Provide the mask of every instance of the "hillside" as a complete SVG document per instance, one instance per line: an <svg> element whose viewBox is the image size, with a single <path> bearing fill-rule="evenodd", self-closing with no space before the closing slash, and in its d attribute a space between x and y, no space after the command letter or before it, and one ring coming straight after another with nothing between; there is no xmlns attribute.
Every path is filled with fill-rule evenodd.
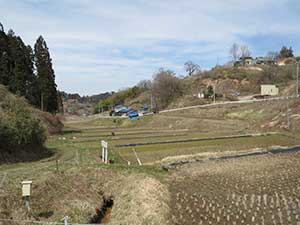
<svg viewBox="0 0 300 225"><path fill-rule="evenodd" d="M151 97L152 99L152 104L160 110L167 108L172 108L210 103L213 99L213 87L215 87L216 97L216 101L236 100L242 98L260 94L260 86L263 84L273 84L279 86L279 95L285 96L295 94L296 68L294 64L290 64L282 66L269 66L265 65L255 66L235 67L219 66L207 71L203 71L191 76L179 78L173 73L168 71L161 71L156 74L156 77L166 72L171 79L177 80L179 86L177 91L170 89L169 93L158 93L154 91L155 79L151 81L143 81L131 88L117 92L99 102L98 107L108 110L114 105L123 104L133 108L138 109L143 105L151 105ZM170 85L167 80L158 90L167 89ZM160 104L160 97L168 98L166 104ZM202 94L208 97L198 98Z"/></svg>
<svg viewBox="0 0 300 225"><path fill-rule="evenodd" d="M112 95L114 93L112 92L108 92L95 95L87 96L81 96L77 93L73 94L71 94L64 92L60 92L61 97L62 97L64 113L67 115L86 115L93 114L95 110L95 105L100 101Z"/></svg>
<svg viewBox="0 0 300 225"><path fill-rule="evenodd" d="M0 159L0 163L5 163L19 161L24 161L37 159L50 154L48 150L44 148L44 143L48 135L60 132L63 127L63 125L58 118L48 113L41 111L30 106L24 98L16 96L10 93L4 86L0 85Z"/></svg>

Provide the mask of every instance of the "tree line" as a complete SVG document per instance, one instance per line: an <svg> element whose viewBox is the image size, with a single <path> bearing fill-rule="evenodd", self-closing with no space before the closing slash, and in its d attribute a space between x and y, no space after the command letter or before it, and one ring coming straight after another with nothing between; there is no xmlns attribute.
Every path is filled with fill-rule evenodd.
<svg viewBox="0 0 300 225"><path fill-rule="evenodd" d="M24 43L21 37L16 35L11 28L6 34L2 25L0 22L0 84L4 85L13 93L26 98L30 104L39 108L44 111L55 113L59 111L62 107L62 101L55 82L55 75L52 64L52 60L46 42L42 36L39 36L35 43L34 48Z"/></svg>
<svg viewBox="0 0 300 225"><path fill-rule="evenodd" d="M234 62L238 61L240 59L244 60L245 58L250 57L251 57L251 52L248 47L247 45L240 45L236 43L234 43L231 47L229 52ZM290 58L294 57L294 52L292 48L293 47L289 47L283 46L278 53L278 51L269 51L266 56L266 58L268 58L274 60Z"/></svg>

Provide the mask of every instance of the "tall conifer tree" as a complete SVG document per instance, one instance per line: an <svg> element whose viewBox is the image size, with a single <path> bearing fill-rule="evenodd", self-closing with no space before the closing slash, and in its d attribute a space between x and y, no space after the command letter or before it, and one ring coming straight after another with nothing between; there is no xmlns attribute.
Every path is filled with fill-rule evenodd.
<svg viewBox="0 0 300 225"><path fill-rule="evenodd" d="M8 38L4 31L4 29L1 23L0 24L0 84L3 84L7 86L9 83L10 74L11 60L9 47L8 42Z"/></svg>
<svg viewBox="0 0 300 225"><path fill-rule="evenodd" d="M8 43L10 58L10 64L9 69L10 71L8 80L8 84L9 88L12 92L20 95L25 97L32 103L34 103L30 93L35 79L35 76L33 72L33 64L32 49L25 45L21 38L18 35L17 37L11 29L8 33Z"/></svg>
<svg viewBox="0 0 300 225"><path fill-rule="evenodd" d="M35 61L37 76L37 80L39 88L40 100L40 105L42 110L47 111L53 113L57 112L58 108L57 94L57 90L55 82L55 76L54 71L52 67L52 62L46 42L41 35L37 40L34 47L35 53Z"/></svg>

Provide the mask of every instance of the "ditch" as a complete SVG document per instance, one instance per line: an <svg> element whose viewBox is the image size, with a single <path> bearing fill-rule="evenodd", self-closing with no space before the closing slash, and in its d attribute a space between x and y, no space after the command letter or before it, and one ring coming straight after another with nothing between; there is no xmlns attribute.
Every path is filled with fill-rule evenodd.
<svg viewBox="0 0 300 225"><path fill-rule="evenodd" d="M108 224L110 220L112 210L114 202L112 196L106 197L108 196L104 196L100 207L98 208L96 208L96 214L90 219L89 223L94 224Z"/></svg>

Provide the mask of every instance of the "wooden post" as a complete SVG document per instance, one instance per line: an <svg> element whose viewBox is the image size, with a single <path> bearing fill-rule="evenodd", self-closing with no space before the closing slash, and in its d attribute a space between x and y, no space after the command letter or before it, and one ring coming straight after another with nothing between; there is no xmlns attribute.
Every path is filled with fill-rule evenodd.
<svg viewBox="0 0 300 225"><path fill-rule="evenodd" d="M25 196L25 206L28 211L30 211L30 196Z"/></svg>
<svg viewBox="0 0 300 225"><path fill-rule="evenodd" d="M106 165L108 162L108 143L106 141L102 140L101 142L102 150L102 163L103 161Z"/></svg>
<svg viewBox="0 0 300 225"><path fill-rule="evenodd" d="M64 218L64 225L68 225L68 216L67 216L65 217Z"/></svg>

